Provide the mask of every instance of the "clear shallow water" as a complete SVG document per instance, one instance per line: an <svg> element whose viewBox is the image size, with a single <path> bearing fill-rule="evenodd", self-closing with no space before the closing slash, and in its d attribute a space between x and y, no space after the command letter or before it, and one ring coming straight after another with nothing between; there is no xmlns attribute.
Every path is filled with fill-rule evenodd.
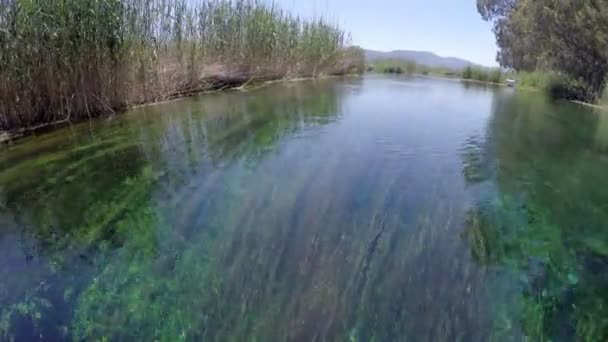
<svg viewBox="0 0 608 342"><path fill-rule="evenodd" d="M24 140L0 152L0 340L260 340L443 341L532 340L606 340L608 329L608 116L568 103L550 104L538 94L440 80L372 76L360 79L340 79L278 84L251 91L218 93L135 110L129 114L87 123Z"/></svg>

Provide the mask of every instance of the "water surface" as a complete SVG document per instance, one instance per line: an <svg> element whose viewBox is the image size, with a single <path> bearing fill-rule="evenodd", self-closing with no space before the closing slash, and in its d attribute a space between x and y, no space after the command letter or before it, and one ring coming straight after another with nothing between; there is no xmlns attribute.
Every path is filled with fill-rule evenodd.
<svg viewBox="0 0 608 342"><path fill-rule="evenodd" d="M541 95L437 79L373 76L268 85L259 89L206 95L134 110L127 114L77 125L20 141L0 151L0 340L131 340L370 341L607 340L608 328L608 116L574 104L547 102Z"/></svg>

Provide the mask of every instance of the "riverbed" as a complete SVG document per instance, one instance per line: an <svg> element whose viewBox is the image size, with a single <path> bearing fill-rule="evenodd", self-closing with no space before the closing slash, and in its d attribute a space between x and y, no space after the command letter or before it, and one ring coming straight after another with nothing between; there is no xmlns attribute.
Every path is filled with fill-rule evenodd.
<svg viewBox="0 0 608 342"><path fill-rule="evenodd" d="M575 340L607 338L608 322L608 116L578 104L550 101L537 94L507 88L420 77L373 76L269 84L259 89L219 92L146 107L23 139L0 150L0 340L84 340L401 341Z"/></svg>

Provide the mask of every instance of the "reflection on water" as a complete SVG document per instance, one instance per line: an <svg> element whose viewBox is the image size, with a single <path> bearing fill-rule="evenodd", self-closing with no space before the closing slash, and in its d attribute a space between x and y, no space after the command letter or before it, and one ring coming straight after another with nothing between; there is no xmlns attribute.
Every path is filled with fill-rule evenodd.
<svg viewBox="0 0 608 342"><path fill-rule="evenodd" d="M520 280L512 285L513 303L519 304L512 319L520 321L526 333L535 340L575 340L598 341L608 338L608 227L608 194L605 190L607 161L605 148L606 132L603 128L608 117L605 113L591 113L583 108L563 103L558 106L548 106L542 99L524 96L516 98L495 97L493 113L487 124L491 139L475 157L497 165L490 179L499 189L490 202L477 204L470 212L467 235L472 242L473 254L478 262L491 268L503 267ZM505 318L502 322L501 340L508 336L512 322Z"/></svg>
<svg viewBox="0 0 608 342"><path fill-rule="evenodd" d="M3 150L0 160L0 339L219 340L360 340L481 341L531 338L535 340L602 339L606 337L608 256L606 180L606 117L570 104L549 104L535 94L516 94L510 89L488 88L442 80L372 77L361 79L344 79L278 84L247 92L228 92L140 108L128 114L29 138Z"/></svg>

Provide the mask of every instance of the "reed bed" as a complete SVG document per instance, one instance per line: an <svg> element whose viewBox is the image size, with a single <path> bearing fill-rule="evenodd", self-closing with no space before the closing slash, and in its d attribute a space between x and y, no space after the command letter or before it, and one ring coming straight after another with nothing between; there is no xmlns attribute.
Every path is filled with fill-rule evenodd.
<svg viewBox="0 0 608 342"><path fill-rule="evenodd" d="M360 50L350 46L350 36L337 26L322 19L303 19L282 10L273 3L250 0L0 0L0 132L88 118L117 111L131 105L158 101L203 91L243 84L250 81L344 73L363 70L363 58Z"/></svg>

